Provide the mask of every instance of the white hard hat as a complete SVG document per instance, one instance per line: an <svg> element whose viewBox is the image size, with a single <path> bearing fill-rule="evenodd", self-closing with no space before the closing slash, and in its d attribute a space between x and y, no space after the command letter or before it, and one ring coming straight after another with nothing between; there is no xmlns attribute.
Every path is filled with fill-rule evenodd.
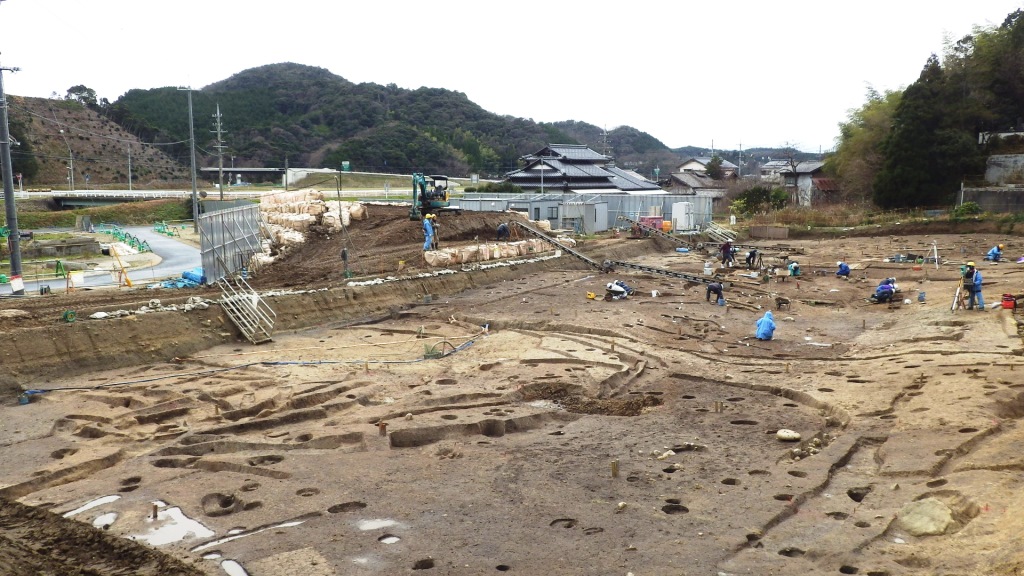
<svg viewBox="0 0 1024 576"><path fill-rule="evenodd" d="M836 265L838 266L842 265L843 262L841 261L837 261Z"/></svg>
<svg viewBox="0 0 1024 576"><path fill-rule="evenodd" d="M606 287L608 289L612 289L614 285L614 283L608 283Z"/></svg>

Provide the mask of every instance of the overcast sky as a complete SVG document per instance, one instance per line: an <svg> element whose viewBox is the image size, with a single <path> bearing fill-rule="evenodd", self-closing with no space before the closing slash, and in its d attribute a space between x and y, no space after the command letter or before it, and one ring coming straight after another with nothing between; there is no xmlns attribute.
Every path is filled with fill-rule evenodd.
<svg viewBox="0 0 1024 576"><path fill-rule="evenodd" d="M22 70L3 74L8 94L39 97L64 96L71 86L83 84L112 102L130 89L185 85L200 88L250 68L287 61L320 67L355 83L397 84L401 88L435 87L461 92L489 112L542 121L579 120L609 129L626 124L648 133L672 148L690 145L722 149L792 145L806 151L830 150L848 111L863 105L869 85L880 91L905 87L916 79L930 53L941 54L946 39L958 39L977 26L1000 25L1024 0L935 1L865 0L854 2L802 0L707 2L673 0L514 2L503 0L361 1L357 2L236 0L0 0L0 66Z"/></svg>

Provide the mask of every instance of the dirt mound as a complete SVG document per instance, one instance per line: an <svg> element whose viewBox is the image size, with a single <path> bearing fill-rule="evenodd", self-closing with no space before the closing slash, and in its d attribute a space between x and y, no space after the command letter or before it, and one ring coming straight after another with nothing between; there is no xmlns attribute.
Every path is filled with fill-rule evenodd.
<svg viewBox="0 0 1024 576"><path fill-rule="evenodd" d="M252 284L258 288L281 287L315 286L340 282L346 279L342 250L347 250L349 272L355 277L407 273L429 269L423 258L422 249L424 239L420 220L409 220L407 205L368 204L368 218L354 221L340 234L314 227L307 237L305 243L284 253L281 258L259 272ZM494 241L498 224L515 217L506 212L440 212L435 225L440 247L444 248L452 243L462 244L475 241Z"/></svg>

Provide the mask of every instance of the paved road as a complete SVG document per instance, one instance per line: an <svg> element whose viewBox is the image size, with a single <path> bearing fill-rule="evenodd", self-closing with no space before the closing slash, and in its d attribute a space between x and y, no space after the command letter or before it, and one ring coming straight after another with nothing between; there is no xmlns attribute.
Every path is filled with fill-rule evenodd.
<svg viewBox="0 0 1024 576"><path fill-rule="evenodd" d="M152 252L160 259L154 266L127 268L129 278L136 287L158 282L165 279L181 277L182 272L202 266L199 249L169 237L155 232L152 227L140 227L125 227L127 232L149 243ZM84 271L84 287L114 286L115 282L109 271ZM66 286L66 280L62 278L25 281L25 291L27 295L39 294L39 285L49 285L52 290L63 290ZM10 295L10 284L0 287L0 292L5 296Z"/></svg>

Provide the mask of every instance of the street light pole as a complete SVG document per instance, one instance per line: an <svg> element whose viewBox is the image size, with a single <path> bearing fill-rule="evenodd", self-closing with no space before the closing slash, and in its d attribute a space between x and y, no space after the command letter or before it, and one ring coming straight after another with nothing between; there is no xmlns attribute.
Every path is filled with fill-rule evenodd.
<svg viewBox="0 0 1024 576"><path fill-rule="evenodd" d="M3 85L3 70L18 71L18 68L8 68L0 67L0 158L0 164L3 170L3 185L6 223L10 234L9 239L11 251L10 261L12 282L16 277L20 282L22 270L20 247L20 235L17 222L16 202L14 197L12 163L10 153L10 136L8 122L8 107ZM21 296L25 294L23 284L19 288L12 284L12 295Z"/></svg>
<svg viewBox="0 0 1024 576"><path fill-rule="evenodd" d="M60 133L68 149L69 153L69 190L73 191L75 190L74 183L74 175L73 158L73 154L69 143L66 136L64 134L64 130L60 129Z"/></svg>
<svg viewBox="0 0 1024 576"><path fill-rule="evenodd" d="M193 114L192 99L192 91L191 87L179 87L178 90L183 90L187 91L188 97L188 107L191 163L191 181L192 189L191 193L193 218L194 224L194 231L198 234L199 230L198 223L198 206L195 159L195 144Z"/></svg>

